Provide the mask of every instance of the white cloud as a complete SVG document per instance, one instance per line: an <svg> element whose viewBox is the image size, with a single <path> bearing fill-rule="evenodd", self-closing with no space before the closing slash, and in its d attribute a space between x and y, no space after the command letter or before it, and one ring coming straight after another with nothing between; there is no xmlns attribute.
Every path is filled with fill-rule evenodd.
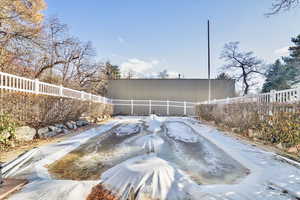
<svg viewBox="0 0 300 200"><path fill-rule="evenodd" d="M279 56L288 56L289 54L289 46L285 47L275 50L274 53Z"/></svg>
<svg viewBox="0 0 300 200"><path fill-rule="evenodd" d="M121 64L120 67L121 72L126 75L129 72L134 72L137 79L138 78L145 77L150 74L152 74L151 69L152 71L154 67L159 64L159 61L155 60L147 61L135 58L131 58L133 59L129 59Z"/></svg>
<svg viewBox="0 0 300 200"><path fill-rule="evenodd" d="M178 78L178 72L174 71L170 71L165 67L163 67L161 61L155 59L151 60L144 60L136 58L131 58L120 64L120 68L123 78L127 77L130 72L133 79L134 78L158 78L159 76L159 72L160 72L166 69L168 71L169 77L167 78Z"/></svg>

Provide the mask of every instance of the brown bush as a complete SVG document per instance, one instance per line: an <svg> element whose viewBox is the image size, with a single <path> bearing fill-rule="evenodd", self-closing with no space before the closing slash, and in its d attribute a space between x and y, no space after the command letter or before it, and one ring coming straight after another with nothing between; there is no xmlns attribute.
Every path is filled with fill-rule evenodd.
<svg viewBox="0 0 300 200"><path fill-rule="evenodd" d="M118 198L114 196L111 192L107 190L100 184L99 184L94 187L93 188L87 199L88 200L118 200Z"/></svg>
<svg viewBox="0 0 300 200"><path fill-rule="evenodd" d="M300 103L290 104L281 104L277 103L271 104L245 103L236 103L234 104L229 104L217 105L213 104L209 105L198 105L197 110L198 116L202 119L209 121L214 121L218 125L225 126L229 128L234 128L239 133L248 133L250 129L255 132L257 138L268 142L285 144L285 147L291 147L300 144Z"/></svg>
<svg viewBox="0 0 300 200"><path fill-rule="evenodd" d="M57 123L63 123L72 120L76 120L82 116L94 118L103 116L104 115L110 116L112 113L112 106L88 101L83 101L74 99L57 97L54 96L38 95L27 93L22 93L18 92L14 93L10 92L3 92L3 90L0 94L0 99L1 111L10 114L18 124L23 125L27 125L36 128L38 128Z"/></svg>

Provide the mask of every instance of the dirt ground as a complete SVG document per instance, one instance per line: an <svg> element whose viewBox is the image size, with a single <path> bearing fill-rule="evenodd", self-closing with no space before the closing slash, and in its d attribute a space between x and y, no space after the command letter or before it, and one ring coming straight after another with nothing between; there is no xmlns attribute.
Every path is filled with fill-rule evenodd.
<svg viewBox="0 0 300 200"><path fill-rule="evenodd" d="M25 152L37 147L44 146L44 145L57 143L84 131L89 129L100 125L104 123L103 121L102 123L98 124L92 124L82 127L75 129L77 130L72 130L67 134L61 134L56 136L56 137L44 139L36 139L32 141L28 142L18 142L4 151L0 151L0 162L7 162L13 160Z"/></svg>

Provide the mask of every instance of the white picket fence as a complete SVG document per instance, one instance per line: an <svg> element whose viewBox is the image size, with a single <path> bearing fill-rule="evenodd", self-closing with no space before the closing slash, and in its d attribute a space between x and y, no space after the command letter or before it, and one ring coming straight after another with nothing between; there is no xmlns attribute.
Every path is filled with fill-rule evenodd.
<svg viewBox="0 0 300 200"><path fill-rule="evenodd" d="M122 107L125 109L119 109L121 110L125 110L125 111L124 115L126 113L130 115L143 114L141 115L151 114L155 113L153 114L168 115L166 116L173 115L195 115L195 107L197 104L196 102L180 101L174 101L164 100L166 101L158 100L129 100L117 99L113 99L112 102L115 107L116 112L118 112L118 107Z"/></svg>
<svg viewBox="0 0 300 200"><path fill-rule="evenodd" d="M224 99L212 100L210 102L206 101L198 103L200 104L222 104L243 103L291 103L300 102L300 87L296 88L290 89L285 90L277 91L274 90L268 93L257 94L244 96L240 97L228 98Z"/></svg>
<svg viewBox="0 0 300 200"><path fill-rule="evenodd" d="M70 98L86 101L85 100L101 103L108 104L112 104L115 106L123 106L131 108L128 114L133 115L136 107L142 107L152 113L154 109L159 107L165 110L165 114L168 115L172 114L171 109L177 109L177 113L182 112L182 115L188 115L190 110L194 109L196 105L203 104L219 104L242 103L287 103L300 102L300 87L286 90L278 91L273 91L266 93L230 98L207 101L196 103L197 102L179 101L173 101L165 100L167 101L155 100L131 100L111 99L97 95L64 87L39 81L38 79L33 80L33 79L26 78L2 72L0 72L0 90L11 92L22 92L54 96Z"/></svg>
<svg viewBox="0 0 300 200"><path fill-rule="evenodd" d="M22 92L45 95L61 97L76 99L85 101L86 100L96 102L98 103L111 104L111 100L107 98L82 91L75 90L61 86L56 85L47 83L46 82L42 82L37 79L34 80L2 72L0 72L0 89L3 90L10 92Z"/></svg>

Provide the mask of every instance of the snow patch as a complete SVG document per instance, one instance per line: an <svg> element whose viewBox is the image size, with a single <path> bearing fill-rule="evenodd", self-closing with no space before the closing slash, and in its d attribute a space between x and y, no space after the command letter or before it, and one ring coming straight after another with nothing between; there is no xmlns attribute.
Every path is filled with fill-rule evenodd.
<svg viewBox="0 0 300 200"><path fill-rule="evenodd" d="M155 115L150 115L146 120L146 125L148 126L147 130L153 133L157 133L161 131L162 129L162 125L164 121L164 118L159 117Z"/></svg>
<svg viewBox="0 0 300 200"><path fill-rule="evenodd" d="M160 137L158 135L152 134L151 135L147 135L137 139L135 142L136 145L140 146L148 152L148 153L153 152L157 152L159 151L161 146L164 142L164 140Z"/></svg>
<svg viewBox="0 0 300 200"><path fill-rule="evenodd" d="M102 185L111 191L115 192L117 196L119 196L121 200L126 200L131 194L137 195L135 199L140 200L144 199L145 197L155 199L166 199L169 192L175 179L175 170L168 162L161 159L153 155L145 155L132 158L118 165L117 165L103 173L101 177L102 181Z"/></svg>
<svg viewBox="0 0 300 200"><path fill-rule="evenodd" d="M185 123L179 122L167 122L166 125L168 132L167 130L167 135L172 138L176 140L177 140L188 143L195 143L199 142L199 139L197 134L195 134L193 130L189 127L184 124Z"/></svg>
<svg viewBox="0 0 300 200"><path fill-rule="evenodd" d="M140 124L132 123L128 123L130 124L124 124L114 130L114 133L119 136L127 136L129 135L138 133L140 130Z"/></svg>
<svg viewBox="0 0 300 200"><path fill-rule="evenodd" d="M58 180L38 180L33 182L32 182L24 187L22 191L10 197L9 200L50 200L48 199L55 200L73 200L86 199L92 188L92 187L96 185L100 181L84 181L78 182L80 181Z"/></svg>

